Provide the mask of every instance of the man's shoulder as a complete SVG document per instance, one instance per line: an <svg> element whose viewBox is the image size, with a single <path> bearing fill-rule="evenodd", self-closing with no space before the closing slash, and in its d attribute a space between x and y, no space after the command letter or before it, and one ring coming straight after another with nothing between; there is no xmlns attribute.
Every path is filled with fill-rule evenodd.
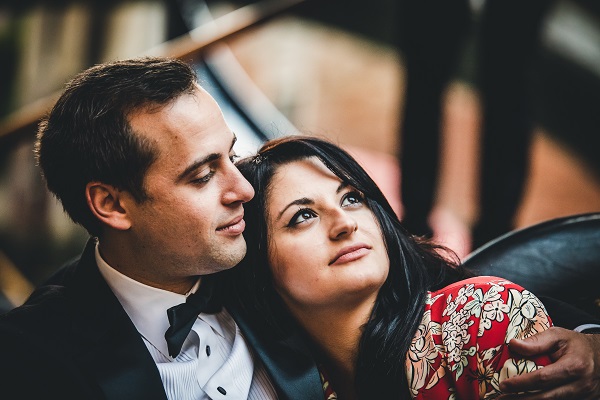
<svg viewBox="0 0 600 400"><path fill-rule="evenodd" d="M31 331L33 329L43 328L47 330L53 325L59 325L64 323L69 320L72 309L72 304L73 300L70 298L68 286L80 259L76 259L69 262L62 267L43 284L34 291L23 305L19 306L0 316L0 336L7 332L14 332L23 329Z"/></svg>
<svg viewBox="0 0 600 400"><path fill-rule="evenodd" d="M27 301L22 305L13 309L0 317L0 335L12 327L19 327L22 329L35 329L61 323L65 318L70 308L65 286L55 285L46 285L35 290Z"/></svg>
<svg viewBox="0 0 600 400"><path fill-rule="evenodd" d="M44 284L45 286L50 285L59 285L63 286L68 284L75 274L81 262L82 256L77 257L72 259L64 264L49 277Z"/></svg>

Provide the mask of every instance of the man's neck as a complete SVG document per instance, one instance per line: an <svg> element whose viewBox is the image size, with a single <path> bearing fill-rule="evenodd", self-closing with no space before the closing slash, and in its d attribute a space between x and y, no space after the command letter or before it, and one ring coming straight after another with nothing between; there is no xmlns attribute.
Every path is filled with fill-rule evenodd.
<svg viewBox="0 0 600 400"><path fill-rule="evenodd" d="M130 250L134 247L128 245L125 240L112 240L106 237L99 240L98 247L101 258L112 268L124 275L143 284L164 290L180 294L185 294L189 292L197 282L198 277L196 276L173 278L168 279L163 276L154 276L150 271L169 271L169 266L165 265L160 268L152 268L149 263L156 263L156 260L146 260L144 254L135 254Z"/></svg>

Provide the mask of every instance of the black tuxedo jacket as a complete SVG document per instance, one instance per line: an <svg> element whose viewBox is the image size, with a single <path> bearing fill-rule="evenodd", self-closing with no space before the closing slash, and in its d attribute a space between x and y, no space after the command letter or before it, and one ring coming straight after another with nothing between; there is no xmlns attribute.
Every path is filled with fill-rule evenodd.
<svg viewBox="0 0 600 400"><path fill-rule="evenodd" d="M0 399L92 399L162 400L166 397L158 371L137 330L99 272L94 255L94 242L90 240L81 258L66 266L45 285L36 290L25 304L0 318ZM264 364L281 399L322 400L323 396L319 375L309 350L299 335L272 341L263 340L254 333L250 323L236 305L227 303L227 307L261 362ZM543 299L556 325L571 328L583 323L597 322L592 317L568 305L548 299Z"/></svg>
<svg viewBox="0 0 600 400"><path fill-rule="evenodd" d="M100 274L94 256L95 242L91 240L80 258L66 266L45 285L36 290L25 304L0 318L0 399L91 399L164 400L166 397L158 370L136 328ZM254 335L248 322L234 305L228 305L228 309L261 362L265 365L280 399L306 399L323 400L323 394L317 369L300 337L290 337L280 341L266 343Z"/></svg>

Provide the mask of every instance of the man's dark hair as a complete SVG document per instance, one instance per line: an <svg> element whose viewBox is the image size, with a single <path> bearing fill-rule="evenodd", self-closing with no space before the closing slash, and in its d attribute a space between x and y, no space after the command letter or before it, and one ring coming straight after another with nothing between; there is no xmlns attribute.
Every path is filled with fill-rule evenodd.
<svg viewBox="0 0 600 400"><path fill-rule="evenodd" d="M61 202L68 215L94 235L100 235L100 223L90 210L85 199L85 189L88 182L95 181L102 182L131 193L138 203L148 199L144 186L144 177L149 167L157 157L157 149L152 141L134 133L128 123L128 115L135 111L163 106L184 94L193 93L197 79L195 72L188 64L178 60L162 58L141 58L101 64L90 68L79 74L66 84L66 89L50 112L40 123L36 145L36 156L49 189Z"/></svg>

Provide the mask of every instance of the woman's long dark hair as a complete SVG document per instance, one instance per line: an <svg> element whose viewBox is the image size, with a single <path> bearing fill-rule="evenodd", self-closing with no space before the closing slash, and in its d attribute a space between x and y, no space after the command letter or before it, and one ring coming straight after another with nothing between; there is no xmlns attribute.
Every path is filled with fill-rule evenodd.
<svg viewBox="0 0 600 400"><path fill-rule="evenodd" d="M289 136L266 143L255 156L241 160L238 164L240 171L252 184L256 193L254 198L244 206L247 225L244 235L248 248L247 254L242 263L231 271L232 275L226 280L233 285L232 295L236 296L263 335L275 339L285 337L300 328L286 310L279 296L275 291L267 257L268 238L266 221L267 199L272 178L279 165L310 157L317 157L340 179L363 193L367 205L374 214L382 232L390 263L389 274L378 295L369 320L366 324L360 340L356 374L356 389L360 398L401 398L403 394L409 396L405 365L406 355L424 311L426 291L433 290L462 278L462 271L438 253L441 248L411 235L404 230L392 208L378 187L361 166L347 153L330 142L312 137L298 136Z"/></svg>

